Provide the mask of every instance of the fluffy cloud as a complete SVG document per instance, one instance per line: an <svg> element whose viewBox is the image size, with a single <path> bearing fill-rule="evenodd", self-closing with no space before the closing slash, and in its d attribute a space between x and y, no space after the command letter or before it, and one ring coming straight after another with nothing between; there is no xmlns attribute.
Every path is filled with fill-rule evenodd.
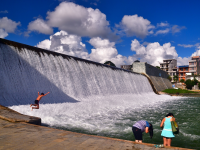
<svg viewBox="0 0 200 150"><path fill-rule="evenodd" d="M159 66L159 62L163 62L163 59L177 59L178 63L178 65L187 65L189 60L190 60L190 57L186 58L186 57L183 58L179 57L175 49L175 47L171 46L171 43L166 43L162 45L161 46L158 42L150 43L145 42L145 45L140 43L138 40L134 39L131 44L131 50L137 53L127 57L120 55L115 47L115 42L111 42L107 39L103 39L99 37L92 38L88 41L94 48L91 49L91 53L89 55L86 49L85 44L82 43L82 40L80 36L68 34L68 33L64 31L60 31L51 36L50 35L50 39L47 39L38 43L37 47L69 55L85 59L91 60L96 62L103 63L106 61L112 61L118 68L121 65L127 64L128 65L133 63L136 59L140 59L141 62L146 62L154 66ZM194 55L198 55L200 54L200 50L193 54Z"/></svg>
<svg viewBox="0 0 200 150"><path fill-rule="evenodd" d="M50 36L50 40L47 39L41 42L37 45L37 47L45 49L50 49L48 50L54 51L56 52L65 54L82 58L87 59L88 59L88 53L85 47L85 43L84 45L81 41L81 37L74 35L70 35L66 32L65 31L61 31L54 34L55 35Z"/></svg>
<svg viewBox="0 0 200 150"><path fill-rule="evenodd" d="M39 33L48 34L52 34L53 33L53 29L47 25L45 21L41 19L37 19L34 21L30 22L28 26L28 30L33 31L38 31Z"/></svg>
<svg viewBox="0 0 200 150"><path fill-rule="evenodd" d="M138 17L138 15L134 15L130 16L131 15L125 15L122 20L120 24L120 26L126 34L128 36L134 36L142 38L146 37L149 33L149 30L156 27L150 24L152 23L149 20L145 19L142 17Z"/></svg>
<svg viewBox="0 0 200 150"><path fill-rule="evenodd" d="M18 22L12 21L13 20L6 18L8 17L2 17L4 18L0 18L0 29L5 29L3 30L9 33L14 33L18 25L19 27L20 23L21 22L16 23Z"/></svg>
<svg viewBox="0 0 200 150"><path fill-rule="evenodd" d="M161 46L158 42L150 43L146 46L146 47L142 45L135 39L134 39L131 44L131 50L136 52L135 57L141 58L140 59L140 61L144 62L148 62L150 64L155 66L159 66L159 62L163 62L163 59L176 59L178 56L177 51L176 53L175 47L171 46L171 43L166 43Z"/></svg>
<svg viewBox="0 0 200 150"><path fill-rule="evenodd" d="M63 30L69 33L70 34L74 34L80 36L97 37L110 38L112 35L114 38L114 34L111 31L109 27L109 23L106 19L106 15L102 13L99 9L86 8L82 6L74 4L75 3L69 2L63 2L58 6L56 7L54 11L46 13L48 14L47 19L47 23L52 27L56 27L61 30Z"/></svg>
<svg viewBox="0 0 200 150"><path fill-rule="evenodd" d="M188 65L189 61L190 59L191 61L191 57L185 57L181 58L183 57L178 57L177 60L177 66Z"/></svg>
<svg viewBox="0 0 200 150"><path fill-rule="evenodd" d="M0 29L0 38L6 38L4 37L8 36L8 33L6 32L2 29Z"/></svg>
<svg viewBox="0 0 200 150"><path fill-rule="evenodd" d="M39 43L38 45L37 43L37 47L44 49L50 50L51 42L52 41L48 39L46 39L40 42ZM49 38L51 39L51 37Z"/></svg>
<svg viewBox="0 0 200 150"><path fill-rule="evenodd" d="M194 56L200 56L200 49L198 50L197 50L191 55Z"/></svg>
<svg viewBox="0 0 200 150"><path fill-rule="evenodd" d="M94 38L90 39L89 43L93 46L94 46L95 49L91 49L90 60L96 61L101 63L105 63L107 61L112 61L116 66L120 67L120 65L126 64L127 60L128 59L124 56L120 55L115 47L115 43L113 42L111 42L107 39L102 39L98 37L96 38Z"/></svg>
<svg viewBox="0 0 200 150"><path fill-rule="evenodd" d="M71 35L64 31L60 31L51 36L50 35L50 39L47 39L38 43L36 46L40 48L46 49L60 53L61 53L81 58L91 60L96 62L103 63L106 61L112 61L116 66L120 67L120 65L127 64L131 59L132 58L127 59L127 57L120 55L115 47L115 43L111 42L107 39L102 39L99 37L93 38L89 40L89 43L94 47L89 55L87 51L84 44L81 42L81 37L75 35Z"/></svg>

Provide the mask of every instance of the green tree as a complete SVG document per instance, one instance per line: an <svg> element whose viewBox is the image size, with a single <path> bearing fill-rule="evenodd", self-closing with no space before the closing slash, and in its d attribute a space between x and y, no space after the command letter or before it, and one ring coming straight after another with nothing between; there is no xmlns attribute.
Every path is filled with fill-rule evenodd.
<svg viewBox="0 0 200 150"><path fill-rule="evenodd" d="M117 66L112 62L110 61L107 61L103 64L109 65L115 67Z"/></svg>
<svg viewBox="0 0 200 150"><path fill-rule="evenodd" d="M173 78L176 83L178 80L178 76L176 74Z"/></svg>
<svg viewBox="0 0 200 150"><path fill-rule="evenodd" d="M169 74L167 78L169 79L170 82L172 79L172 78Z"/></svg>
<svg viewBox="0 0 200 150"><path fill-rule="evenodd" d="M180 82L183 83L186 81L183 79L181 79Z"/></svg>
<svg viewBox="0 0 200 150"><path fill-rule="evenodd" d="M198 80L194 77L194 81L193 79L192 82L193 86L198 84Z"/></svg>
<svg viewBox="0 0 200 150"><path fill-rule="evenodd" d="M158 67L157 65L156 68L160 69L159 65Z"/></svg>
<svg viewBox="0 0 200 150"><path fill-rule="evenodd" d="M193 86L192 80L189 79L185 81L186 87L186 88L191 90Z"/></svg>

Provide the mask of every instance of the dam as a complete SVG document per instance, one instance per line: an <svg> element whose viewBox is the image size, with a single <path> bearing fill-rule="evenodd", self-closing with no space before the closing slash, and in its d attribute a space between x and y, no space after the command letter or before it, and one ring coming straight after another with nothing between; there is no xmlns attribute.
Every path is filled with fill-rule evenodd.
<svg viewBox="0 0 200 150"><path fill-rule="evenodd" d="M88 134L108 137L128 140L133 141L134 139L131 128L136 121L143 119L147 120L154 125L154 138L151 140L147 134L144 135L144 143L162 143L161 130L159 127L160 121L168 112L177 110L174 106L178 106L179 103L184 104L184 98L180 97L172 97L168 95L157 95L153 90L147 78L142 74L130 72L125 70L78 58L53 52L3 39L0 39L0 104L23 114L33 116L40 117L42 121L42 125L58 129ZM31 111L29 106L36 99L38 91L44 93L51 92L47 96L43 97L40 103L40 109ZM185 147L185 145L180 145L181 142L178 138L175 146ZM188 140L188 135L183 129L184 140ZM197 135L196 139L200 139Z"/></svg>

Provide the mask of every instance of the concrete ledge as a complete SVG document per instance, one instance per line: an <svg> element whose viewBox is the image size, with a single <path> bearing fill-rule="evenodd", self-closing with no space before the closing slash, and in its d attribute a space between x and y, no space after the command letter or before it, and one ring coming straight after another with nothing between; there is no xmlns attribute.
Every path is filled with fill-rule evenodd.
<svg viewBox="0 0 200 150"><path fill-rule="evenodd" d="M1 105L0 106L0 118L11 122L24 122L37 125L41 125L41 118L36 117L32 116L24 115L17 112L9 108L5 107Z"/></svg>

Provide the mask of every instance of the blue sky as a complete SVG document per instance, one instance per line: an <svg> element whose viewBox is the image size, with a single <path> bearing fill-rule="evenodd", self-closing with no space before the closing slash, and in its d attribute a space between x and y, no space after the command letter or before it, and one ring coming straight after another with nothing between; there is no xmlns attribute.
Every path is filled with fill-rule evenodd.
<svg viewBox="0 0 200 150"><path fill-rule="evenodd" d="M124 0L70 0L66 1L60 0L18 0L7 0L1 2L0 9L0 37L10 40L58 52L102 63L109 59L118 66L125 64L129 64L138 59L155 66L164 59L171 59L173 58L178 60L178 65L187 65L192 56L200 55L200 16L199 11L200 1L196 0L191 1L187 0Z"/></svg>

